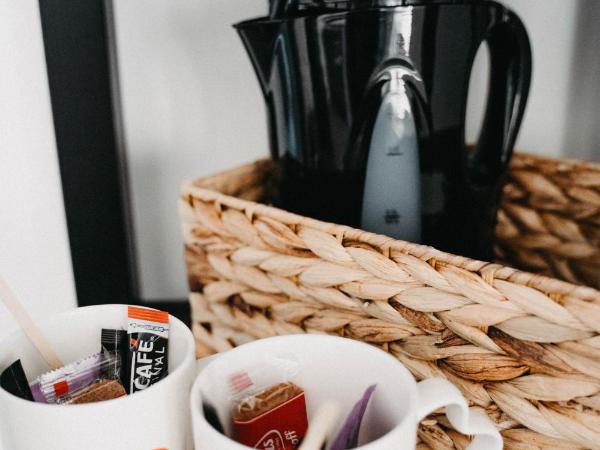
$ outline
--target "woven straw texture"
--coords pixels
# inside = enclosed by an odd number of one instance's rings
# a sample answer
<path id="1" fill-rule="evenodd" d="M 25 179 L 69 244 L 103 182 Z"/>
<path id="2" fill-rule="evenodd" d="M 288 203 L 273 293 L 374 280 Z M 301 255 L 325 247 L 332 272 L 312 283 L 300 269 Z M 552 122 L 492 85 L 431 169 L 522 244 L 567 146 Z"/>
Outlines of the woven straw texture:
<path id="1" fill-rule="evenodd" d="M 502 209 L 498 215 L 497 238 L 497 255 L 509 265 L 600 289 L 600 164 L 539 158 L 529 155 L 517 154 L 513 160 L 508 183 L 505 189 Z"/>
<path id="2" fill-rule="evenodd" d="M 199 356 L 226 350 L 253 339 L 276 335 L 307 332 L 333 334 L 366 341 L 390 353 L 406 365 L 417 379 L 438 376 L 447 378 L 459 388 L 472 405 L 485 411 L 501 430 L 507 449 L 600 449 L 600 292 L 594 289 L 492 263 L 471 260 L 422 246 L 300 216 L 257 203 L 269 191 L 273 167 L 267 160 L 183 185 L 180 205 L 189 278 L 193 326 Z M 598 217 L 579 194 L 597 189 L 592 172 L 583 165 L 579 184 L 567 185 L 571 163 L 548 162 L 548 169 L 541 169 L 532 156 L 516 155 L 499 226 L 499 251 L 504 260 L 528 259 L 522 263 L 552 274 L 556 267 L 569 267 L 568 278 L 592 258 L 594 216 Z M 464 449 L 470 440 L 453 430 L 442 415 L 434 414 L 419 425 L 419 449 Z M 570 244 L 585 244 L 590 251 L 582 258 Z M 534 236 L 538 245 L 529 244 L 525 236 Z M 590 268 L 581 271 L 588 277 Z"/>

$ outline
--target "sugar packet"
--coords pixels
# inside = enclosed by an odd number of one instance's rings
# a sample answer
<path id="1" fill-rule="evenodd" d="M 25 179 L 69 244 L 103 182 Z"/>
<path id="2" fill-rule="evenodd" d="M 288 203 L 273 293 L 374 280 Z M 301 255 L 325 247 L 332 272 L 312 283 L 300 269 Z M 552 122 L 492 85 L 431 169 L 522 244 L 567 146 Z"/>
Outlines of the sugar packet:
<path id="1" fill-rule="evenodd" d="M 298 370 L 297 362 L 283 358 L 271 357 L 246 371 L 234 373 L 228 378 L 232 394 L 232 406 L 231 410 L 234 439 L 239 442 L 250 447 L 260 449 L 287 450 L 294 450 L 298 448 L 307 431 L 308 423 L 305 394 L 303 389 L 292 381 L 294 373 Z"/>

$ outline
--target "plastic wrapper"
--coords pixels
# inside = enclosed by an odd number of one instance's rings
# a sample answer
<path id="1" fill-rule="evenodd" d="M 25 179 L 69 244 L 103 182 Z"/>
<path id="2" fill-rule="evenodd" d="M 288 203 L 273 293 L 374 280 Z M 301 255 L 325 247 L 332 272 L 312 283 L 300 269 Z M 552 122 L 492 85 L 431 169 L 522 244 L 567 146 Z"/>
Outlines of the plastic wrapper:
<path id="1" fill-rule="evenodd" d="M 127 355 L 127 361 L 128 393 L 132 394 L 145 389 L 167 376 L 168 372 L 168 351 L 169 317 L 168 313 L 153 309 L 129 306 L 128 311 L 128 323 L 127 332 L 129 339 L 129 349 Z"/>
<path id="2" fill-rule="evenodd" d="M 47 403 L 85 403 L 84 399 L 78 399 L 79 395 L 86 394 L 87 401 L 98 401 L 111 399 L 127 394 L 121 384 L 115 379 L 111 380 L 103 377 L 103 371 L 112 364 L 116 363 L 116 356 L 112 354 L 95 353 L 58 369 L 39 375 L 39 385 Z M 89 395 L 89 391 L 98 388 L 97 384 L 102 381 L 111 383 L 112 389 L 106 389 L 100 392 L 96 391 L 96 395 Z"/>
<path id="3" fill-rule="evenodd" d="M 114 363 L 105 365 L 102 374 L 103 378 L 110 379 L 117 379 L 128 391 L 128 379 L 125 375 L 124 371 L 125 371 L 128 349 L 127 342 L 127 331 L 119 329 L 105 329 L 103 328 L 101 332 L 101 352 L 107 354 L 111 354 L 115 356 Z"/>

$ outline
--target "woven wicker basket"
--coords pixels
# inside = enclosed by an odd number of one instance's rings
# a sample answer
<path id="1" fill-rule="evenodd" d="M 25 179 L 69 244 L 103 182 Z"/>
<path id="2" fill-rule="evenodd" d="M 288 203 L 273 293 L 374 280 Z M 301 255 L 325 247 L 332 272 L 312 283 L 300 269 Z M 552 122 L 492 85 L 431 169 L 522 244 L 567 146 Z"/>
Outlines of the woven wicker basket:
<path id="1" fill-rule="evenodd" d="M 183 185 L 180 204 L 186 247 L 194 331 L 199 356 L 227 349 L 249 340 L 280 334 L 312 332 L 334 334 L 369 342 L 393 354 L 419 379 L 440 375 L 452 381 L 474 405 L 483 409 L 502 431 L 507 449 L 600 448 L 600 292 L 583 284 L 600 286 L 600 165 L 543 159 L 521 154 L 514 157 L 497 229 L 499 259 L 509 264 L 556 277 L 524 272 L 498 264 L 471 260 L 423 246 L 303 217 L 258 203 L 271 189 L 273 164 L 266 160 Z M 433 415 L 419 426 L 420 449 L 464 449 L 469 439 L 453 430 L 442 415 Z"/>
<path id="2" fill-rule="evenodd" d="M 529 155 L 517 154 L 512 163 L 509 182 L 505 189 L 503 205 L 498 217 L 498 226 L 496 232 L 498 245 L 497 256 L 509 265 L 566 280 L 570 282 L 600 288 L 600 164 L 542 158 Z"/>

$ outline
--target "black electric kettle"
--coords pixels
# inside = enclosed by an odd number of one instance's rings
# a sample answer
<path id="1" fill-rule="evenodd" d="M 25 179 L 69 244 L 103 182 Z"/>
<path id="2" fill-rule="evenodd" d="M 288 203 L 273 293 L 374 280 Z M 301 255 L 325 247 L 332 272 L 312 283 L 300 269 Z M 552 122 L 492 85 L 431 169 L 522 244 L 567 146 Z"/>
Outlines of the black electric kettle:
<path id="1" fill-rule="evenodd" d="M 504 6 L 493 1 L 385 0 L 271 0 L 270 16 L 242 22 L 235 25 L 251 58 L 266 101 L 272 154 L 285 167 L 280 206 L 301 214 L 358 227 L 397 238 L 429 244 L 448 251 L 482 259 L 491 259 L 494 224 L 503 180 L 524 111 L 530 82 L 531 56 L 527 34 L 519 18 Z M 491 75 L 486 112 L 478 142 L 470 147 L 465 144 L 465 117 L 470 74 L 475 54 L 484 41 L 489 46 Z"/>

